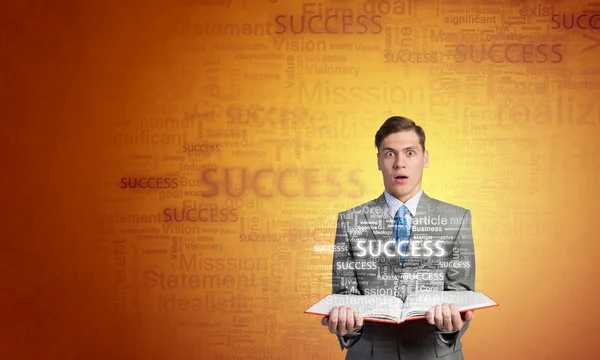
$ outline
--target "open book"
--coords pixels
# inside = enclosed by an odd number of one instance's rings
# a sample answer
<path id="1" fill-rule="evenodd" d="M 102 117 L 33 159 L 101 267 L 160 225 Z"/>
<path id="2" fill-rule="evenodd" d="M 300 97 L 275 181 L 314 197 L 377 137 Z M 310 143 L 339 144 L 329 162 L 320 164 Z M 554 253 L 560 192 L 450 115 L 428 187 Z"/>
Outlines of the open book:
<path id="1" fill-rule="evenodd" d="M 401 323 L 408 320 L 422 319 L 432 306 L 444 303 L 452 303 L 456 304 L 460 312 L 497 306 L 498 304 L 481 292 L 463 291 L 439 291 L 437 292 L 415 292 L 408 296 L 404 302 L 400 299 L 389 295 L 331 295 L 327 296 L 309 308 L 303 313 L 327 316 L 334 307 L 346 306 L 358 311 L 366 321 Z"/>

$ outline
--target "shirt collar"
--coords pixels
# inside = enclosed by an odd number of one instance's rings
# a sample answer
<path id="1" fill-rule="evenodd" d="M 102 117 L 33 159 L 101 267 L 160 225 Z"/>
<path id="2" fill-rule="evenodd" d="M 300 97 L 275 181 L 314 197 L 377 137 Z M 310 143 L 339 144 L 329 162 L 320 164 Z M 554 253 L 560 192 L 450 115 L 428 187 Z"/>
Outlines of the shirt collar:
<path id="1" fill-rule="evenodd" d="M 421 196 L 423 192 L 421 188 L 416 194 L 404 203 L 399 200 L 384 190 L 384 194 L 385 198 L 391 218 L 394 218 L 399 208 L 405 205 L 413 218 L 414 218 Z"/>

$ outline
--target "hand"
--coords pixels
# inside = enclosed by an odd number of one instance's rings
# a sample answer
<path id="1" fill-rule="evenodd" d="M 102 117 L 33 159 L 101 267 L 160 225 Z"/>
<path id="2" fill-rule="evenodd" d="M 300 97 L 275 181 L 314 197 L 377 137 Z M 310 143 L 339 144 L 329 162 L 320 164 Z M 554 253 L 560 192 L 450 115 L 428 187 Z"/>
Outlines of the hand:
<path id="1" fill-rule="evenodd" d="M 358 312 L 353 310 L 352 308 L 342 306 L 340 307 L 334 307 L 331 311 L 329 317 L 325 317 L 321 319 L 321 324 L 324 326 L 328 326 L 329 331 L 333 334 L 343 336 L 360 328 L 363 326 L 363 317 Z"/>
<path id="2" fill-rule="evenodd" d="M 468 321 L 474 318 L 474 314 L 472 311 L 468 311 L 463 314 L 459 313 L 458 308 L 456 304 L 450 304 L 444 303 L 432 307 L 426 314 L 426 318 L 429 324 L 436 325 L 440 330 L 449 331 L 458 331 L 462 329 L 466 321 Z"/>

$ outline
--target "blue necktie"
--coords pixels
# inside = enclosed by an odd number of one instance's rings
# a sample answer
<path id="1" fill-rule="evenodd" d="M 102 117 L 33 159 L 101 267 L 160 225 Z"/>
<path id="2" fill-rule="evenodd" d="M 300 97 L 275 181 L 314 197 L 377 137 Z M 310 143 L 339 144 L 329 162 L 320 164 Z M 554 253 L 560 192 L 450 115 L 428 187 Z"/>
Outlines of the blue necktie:
<path id="1" fill-rule="evenodd" d="M 410 234 L 410 229 L 407 223 L 406 219 L 406 215 L 408 211 L 407 207 L 403 205 L 403 206 L 399 208 L 396 214 L 394 229 L 396 244 L 400 246 L 400 252 L 405 254 L 408 247 L 408 242 Z M 405 256 L 400 255 L 400 261 L 402 265 L 404 264 Z"/>

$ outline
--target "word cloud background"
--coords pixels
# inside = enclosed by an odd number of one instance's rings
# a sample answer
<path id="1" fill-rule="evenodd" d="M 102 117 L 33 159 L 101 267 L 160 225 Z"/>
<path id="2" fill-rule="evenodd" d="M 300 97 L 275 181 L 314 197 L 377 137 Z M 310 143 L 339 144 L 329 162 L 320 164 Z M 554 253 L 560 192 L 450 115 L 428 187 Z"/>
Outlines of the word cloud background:
<path id="1" fill-rule="evenodd" d="M 594 226 L 599 208 L 600 64 L 600 3 L 581 1 L 373 1 L 191 0 L 132 2 L 29 1 L 3 1 L 0 21 L 3 174 L 2 293 L 3 330 L 0 352 L 12 359 L 343 359 L 336 337 L 303 311 L 331 291 L 332 253 L 337 213 L 379 196 L 384 191 L 373 142 L 375 132 L 387 117 L 400 114 L 414 120 L 425 129 L 431 164 L 424 174 L 423 190 L 430 196 L 471 209 L 477 266 L 476 288 L 500 302 L 500 307 L 479 312 L 462 341 L 467 359 L 591 359 L 600 315 L 597 309 L 598 238 Z"/>

